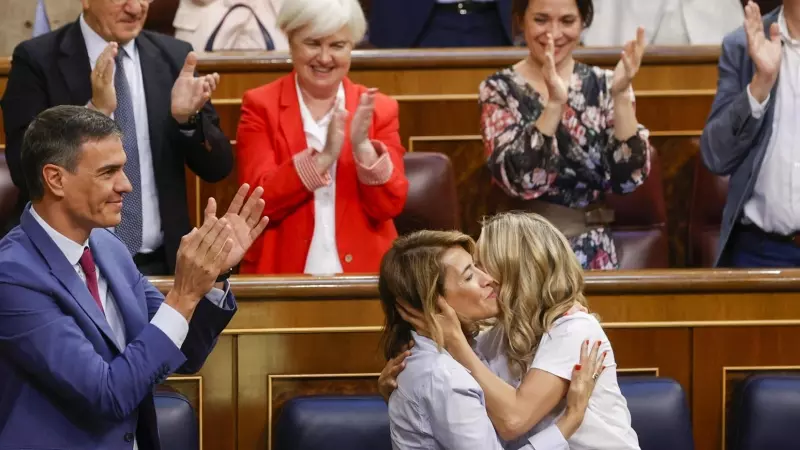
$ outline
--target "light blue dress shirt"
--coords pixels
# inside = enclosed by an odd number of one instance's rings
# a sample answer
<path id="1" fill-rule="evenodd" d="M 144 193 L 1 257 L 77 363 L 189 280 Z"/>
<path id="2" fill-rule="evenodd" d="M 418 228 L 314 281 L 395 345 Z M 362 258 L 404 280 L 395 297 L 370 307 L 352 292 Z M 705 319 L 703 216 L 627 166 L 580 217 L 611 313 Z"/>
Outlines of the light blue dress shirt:
<path id="1" fill-rule="evenodd" d="M 484 393 L 469 371 L 452 358 L 445 350 L 438 350 L 436 342 L 412 332 L 415 345 L 406 361 L 406 367 L 397 377 L 398 388 L 392 393 L 389 402 L 389 414 L 392 445 L 395 450 L 437 449 L 442 450 L 498 450 L 505 449 L 526 450 L 568 450 L 569 446 L 558 428 L 554 424 L 528 438 L 526 442 L 507 445 L 498 436 L 486 412 Z"/>
<path id="2" fill-rule="evenodd" d="M 45 9 L 44 0 L 38 0 L 36 10 L 32 36 L 35 37 L 45 34 L 51 31 L 49 21 Z"/>

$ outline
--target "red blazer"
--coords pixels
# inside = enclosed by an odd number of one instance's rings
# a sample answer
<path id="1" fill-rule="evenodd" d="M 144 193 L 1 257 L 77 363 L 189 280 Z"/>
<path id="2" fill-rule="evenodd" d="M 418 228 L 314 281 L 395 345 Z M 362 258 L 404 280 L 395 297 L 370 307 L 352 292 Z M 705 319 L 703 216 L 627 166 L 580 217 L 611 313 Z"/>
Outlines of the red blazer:
<path id="1" fill-rule="evenodd" d="M 305 137 L 295 83 L 295 72 L 246 93 L 243 99 L 237 138 L 237 169 L 240 183 L 264 187 L 265 213 L 270 220 L 266 231 L 246 254 L 241 264 L 240 273 L 271 274 L 303 273 L 314 229 L 314 194 L 303 185 L 292 158 L 309 148 Z M 346 138 L 336 168 L 335 226 L 339 259 L 345 273 L 378 273 L 381 258 L 397 235 L 393 220 L 403 209 L 409 185 L 404 173 L 403 155 L 405 151 L 399 138 L 398 102 L 382 94 L 377 95 L 369 137 L 384 144 L 394 165 L 389 181 L 381 185 L 367 185 L 359 181 L 349 136 L 350 124 L 361 94 L 368 89 L 345 78 L 343 82 L 346 109 L 350 112 L 346 128 Z"/>

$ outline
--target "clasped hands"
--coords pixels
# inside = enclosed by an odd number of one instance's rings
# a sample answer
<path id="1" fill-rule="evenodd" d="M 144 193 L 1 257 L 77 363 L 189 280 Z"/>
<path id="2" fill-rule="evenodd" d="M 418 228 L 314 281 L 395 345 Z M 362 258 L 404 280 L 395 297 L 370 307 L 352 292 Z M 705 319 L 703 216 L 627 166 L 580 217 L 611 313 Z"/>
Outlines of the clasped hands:
<path id="1" fill-rule="evenodd" d="M 361 165 L 370 166 L 377 160 L 379 156 L 369 139 L 369 130 L 372 124 L 376 96 L 378 89 L 372 88 L 361 95 L 358 106 L 350 124 L 350 139 L 355 158 Z M 334 106 L 332 116 L 328 126 L 326 144 L 322 150 L 315 158 L 315 163 L 320 173 L 326 173 L 339 158 L 346 135 L 346 124 L 348 116 L 348 112 L 337 98 Z"/>
<path id="2" fill-rule="evenodd" d="M 218 276 L 236 266 L 242 259 L 246 252 L 267 226 L 268 218 L 262 215 L 266 204 L 262 198 L 263 188 L 257 187 L 248 198 L 249 185 L 243 184 L 239 189 L 224 216 L 217 218 L 216 203 L 215 198 L 210 198 L 204 213 L 205 219 L 202 227 L 194 229 L 182 238 L 178 251 L 173 287 L 167 296 L 166 302 L 189 320 L 199 300 L 214 286 Z"/>
<path id="3" fill-rule="evenodd" d="M 627 42 L 623 47 L 620 60 L 616 66 L 613 75 L 611 90 L 612 97 L 617 98 L 627 96 L 634 78 L 638 73 L 647 46 L 644 28 L 638 27 L 636 39 Z M 554 59 L 555 51 L 555 45 L 552 35 L 548 34 L 548 43 L 545 49 L 545 60 L 542 69 L 543 77 L 548 89 L 548 103 L 563 105 L 568 101 L 568 82 L 559 76 Z"/>
<path id="4" fill-rule="evenodd" d="M 194 76 L 198 58 L 194 52 L 190 52 L 187 56 L 182 69 L 172 88 L 171 95 L 171 114 L 178 123 L 183 124 L 187 122 L 191 116 L 199 112 L 209 99 L 219 83 L 220 77 L 218 73 L 201 76 Z M 117 100 L 114 80 L 115 58 L 120 50 L 117 42 L 110 42 L 97 59 L 95 67 L 91 73 L 92 96 L 91 103 L 93 107 L 109 117 L 117 109 Z"/>

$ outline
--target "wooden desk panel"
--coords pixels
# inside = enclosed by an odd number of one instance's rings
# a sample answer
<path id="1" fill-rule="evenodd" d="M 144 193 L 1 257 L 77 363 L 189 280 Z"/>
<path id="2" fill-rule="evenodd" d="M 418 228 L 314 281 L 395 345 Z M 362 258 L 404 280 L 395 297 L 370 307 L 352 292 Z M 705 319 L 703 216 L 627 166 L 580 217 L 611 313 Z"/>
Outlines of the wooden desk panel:
<path id="1" fill-rule="evenodd" d="M 199 411 L 202 406 L 204 449 L 235 449 L 268 448 L 281 405 L 293 396 L 315 394 L 374 394 L 376 377 L 383 365 L 378 342 L 383 320 L 374 276 L 348 276 L 344 277 L 233 277 L 231 286 L 239 301 L 239 310 L 208 362 L 196 377 L 172 378 L 167 384 L 187 394 Z M 750 373 L 767 371 L 798 372 L 800 361 L 795 344 L 800 336 L 800 303 L 796 302 L 800 285 L 800 270 L 770 271 L 669 270 L 586 274 L 586 291 L 592 311 L 599 314 L 615 350 L 620 376 L 651 374 L 673 378 L 682 384 L 691 406 L 697 450 L 721 449 L 726 402 L 737 383 Z M 161 290 L 169 289 L 169 278 L 152 279 Z"/>

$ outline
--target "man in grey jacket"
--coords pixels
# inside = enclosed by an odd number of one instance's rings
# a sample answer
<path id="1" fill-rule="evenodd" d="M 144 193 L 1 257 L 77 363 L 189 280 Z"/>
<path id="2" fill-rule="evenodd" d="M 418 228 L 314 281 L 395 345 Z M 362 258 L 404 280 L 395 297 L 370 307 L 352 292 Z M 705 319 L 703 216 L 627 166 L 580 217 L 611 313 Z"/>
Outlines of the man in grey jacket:
<path id="1" fill-rule="evenodd" d="M 784 0 L 782 6 L 762 18 L 758 5 L 751 1 L 746 5 L 744 26 L 724 38 L 719 65 L 718 91 L 701 139 L 701 151 L 704 164 L 715 174 L 730 175 L 729 193 L 723 215 L 717 260 L 717 266 L 746 267 L 800 267 L 800 138 L 800 0 Z"/>

